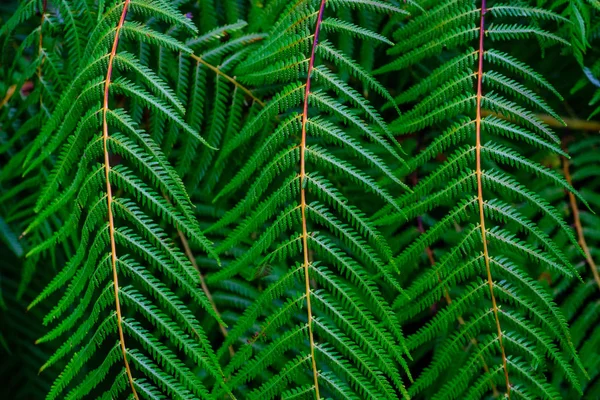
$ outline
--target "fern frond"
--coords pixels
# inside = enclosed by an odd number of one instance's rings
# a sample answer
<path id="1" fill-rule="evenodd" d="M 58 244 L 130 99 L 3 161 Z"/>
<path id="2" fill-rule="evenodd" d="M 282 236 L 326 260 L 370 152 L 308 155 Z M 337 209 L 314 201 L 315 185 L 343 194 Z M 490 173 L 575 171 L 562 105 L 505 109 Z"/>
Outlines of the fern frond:
<path id="1" fill-rule="evenodd" d="M 432 360 L 410 388 L 410 393 L 436 399 L 477 398 L 502 392 L 510 398 L 515 386 L 519 394 L 533 398 L 558 398 L 557 390 L 535 369 L 537 365 L 552 363 L 569 377 L 569 385 L 580 391 L 581 382 L 573 366 L 583 370 L 563 315 L 546 289 L 536 282 L 539 272 L 549 270 L 566 278 L 580 275 L 560 244 L 528 216 L 536 212 L 554 220 L 574 245 L 578 244 L 559 211 L 512 176 L 541 178 L 582 198 L 562 176 L 530 159 L 518 151 L 523 143 L 566 156 L 555 133 L 528 108 L 533 107 L 561 119 L 537 91 L 525 85 L 523 81 L 557 93 L 543 76 L 512 56 L 489 47 L 499 41 L 535 38 L 542 44 L 568 45 L 567 41 L 545 26 L 550 23 L 569 24 L 567 19 L 548 9 L 509 4 L 463 1 L 447 1 L 430 5 L 429 9 L 396 30 L 394 39 L 402 43 L 387 51 L 394 59 L 375 72 L 403 71 L 421 63 L 438 67 L 394 100 L 410 108 L 390 125 L 392 132 L 406 135 L 426 130 L 433 131 L 436 137 L 425 149 L 408 163 L 404 171 L 416 173 L 418 168 L 432 164 L 436 156 L 460 146 L 416 185 L 412 193 L 403 194 L 398 201 L 408 218 L 429 218 L 430 227 L 408 243 L 394 262 L 412 273 L 406 298 L 399 297 L 394 304 L 402 322 L 430 320 L 407 340 L 409 350 L 433 351 Z M 377 214 L 377 225 L 396 227 L 403 224 L 401 215 L 388 206 Z M 540 347 L 528 317 L 543 325 L 550 338 Z M 425 311 L 437 306 L 441 298 L 447 303 L 431 317 Z M 428 252 L 430 268 L 420 267 L 423 252 Z M 487 61 L 505 69 L 506 73 L 490 70 Z M 476 40 L 480 43 L 478 53 L 466 47 Z M 531 21 L 531 25 L 510 22 L 516 18 Z M 561 344 L 562 351 L 552 345 L 555 340 Z M 483 116 L 484 108 L 496 114 Z M 515 198 L 528 204 L 515 203 Z"/>
<path id="2" fill-rule="evenodd" d="M 385 264 L 391 262 L 389 246 L 364 213 L 341 191 L 321 176 L 327 173 L 347 179 L 359 190 L 372 193 L 401 212 L 389 190 L 371 176 L 386 176 L 394 187 L 409 190 L 379 154 L 401 159 L 387 125 L 362 94 L 332 69 L 318 63 L 321 58 L 345 69 L 367 89 L 371 89 L 389 101 L 393 98 L 372 75 L 328 40 L 318 40 L 323 31 L 349 33 L 361 39 L 378 39 L 365 29 L 323 16 L 338 2 L 322 2 L 290 4 L 265 41 L 237 69 L 236 76 L 243 82 L 275 85 L 275 93 L 269 102 L 223 149 L 216 163 L 232 162 L 235 153 L 243 155 L 245 160 L 232 180 L 225 183 L 217 199 L 221 202 L 243 187 L 246 195 L 211 228 L 210 232 L 219 232 L 230 226 L 234 229 L 219 246 L 220 255 L 232 252 L 240 245 L 248 248 L 222 270 L 208 276 L 212 285 L 240 276 L 246 279 L 267 280 L 271 283 L 233 328 L 219 354 L 232 344 L 239 348 L 227 371 L 233 375 L 229 388 L 249 398 L 269 398 L 300 393 L 309 385 L 317 399 L 326 396 L 356 398 L 373 395 L 388 398 L 407 394 L 400 371 L 408 372 L 401 330 L 378 284 L 368 275 L 379 273 L 386 285 L 401 290 Z M 360 6 L 392 11 L 386 3 L 360 1 L 340 3 L 339 7 Z M 285 354 L 297 356 L 286 366 L 274 363 Z M 267 381 L 263 375 L 267 368 L 275 368 L 277 374 Z M 270 316 L 265 312 L 279 303 L 283 307 Z M 242 382 L 258 389 L 245 393 Z M 352 367 L 358 355 L 361 365 L 359 369 Z M 275 57 L 286 61 L 268 66 Z M 244 334 L 250 338 L 247 344 L 239 343 Z M 255 240 L 247 240 L 257 229 L 259 233 Z M 313 280 L 319 283 L 319 291 L 313 287 Z M 278 274 L 269 273 L 274 267 Z"/>
<path id="3" fill-rule="evenodd" d="M 82 239 L 63 269 L 31 305 L 36 305 L 56 291 L 63 291 L 57 303 L 44 322 L 57 325 L 39 341 L 46 342 L 67 335 L 72 336 L 46 364 L 44 369 L 66 358 L 66 367 L 53 386 L 47 398 L 79 398 L 95 394 L 99 397 L 114 396 L 129 388 L 134 398 L 138 398 L 138 392 L 157 395 L 161 392 L 176 398 L 209 398 L 209 384 L 222 385 L 225 378 L 204 330 L 192 312 L 199 306 L 218 323 L 223 322 L 200 287 L 200 277 L 187 256 L 177 248 L 157 219 L 167 221 L 168 227 L 186 233 L 194 245 L 214 256 L 212 245 L 202 233 L 182 181 L 158 143 L 139 125 L 125 108 L 116 106 L 112 100 L 117 95 L 148 109 L 154 116 L 169 122 L 175 130 L 211 147 L 206 140 L 184 121 L 184 105 L 164 78 L 131 52 L 118 50 L 130 39 L 167 51 L 192 52 L 174 37 L 133 21 L 126 21 L 127 16 L 149 16 L 194 32 L 196 27 L 172 6 L 158 1 L 129 0 L 108 7 L 95 29 L 92 25 L 71 28 L 73 32 L 87 30 L 90 39 L 84 52 L 76 44 L 81 39 L 66 37 L 67 43 L 72 42 L 71 52 L 81 52 L 81 67 L 32 146 L 25 161 L 29 170 L 48 161 L 53 150 L 63 149 L 36 207 L 41 212 L 27 230 L 31 235 L 63 209 L 70 215 L 55 235 L 33 249 L 32 255 L 62 245 L 76 232 Z M 183 350 L 208 373 L 203 379 L 180 359 L 179 348 Z M 164 343 L 145 327 L 149 323 L 169 337 L 170 343 Z M 101 384 L 117 366 L 115 386 L 104 388 Z M 133 375 L 145 376 L 155 389 Z M 158 271 L 165 276 L 162 282 L 153 277 Z M 190 305 L 184 305 L 183 296 L 189 296 Z M 75 312 L 59 319 L 71 307 Z M 104 346 L 112 346 L 105 354 Z"/>

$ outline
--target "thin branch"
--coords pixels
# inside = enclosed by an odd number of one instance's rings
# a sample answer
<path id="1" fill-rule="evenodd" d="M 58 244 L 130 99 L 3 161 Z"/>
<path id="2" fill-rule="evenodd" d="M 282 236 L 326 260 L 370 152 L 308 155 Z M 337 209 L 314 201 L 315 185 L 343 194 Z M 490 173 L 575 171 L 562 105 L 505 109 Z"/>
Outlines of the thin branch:
<path id="1" fill-rule="evenodd" d="M 313 318 L 311 304 L 311 291 L 309 269 L 309 257 L 307 224 L 305 211 L 306 205 L 306 199 L 304 185 L 306 176 L 305 167 L 306 135 L 306 127 L 308 116 L 308 99 L 310 92 L 311 76 L 314 66 L 315 54 L 318 41 L 319 33 L 324 11 L 326 0 L 321 0 L 321 3 L 315 26 L 315 30 L 307 74 L 302 117 L 302 128 L 300 150 L 300 179 L 301 197 L 302 237 L 303 254 L 304 258 L 303 262 L 305 277 L 305 290 L 306 294 L 310 348 L 316 399 L 320 399 L 318 379 L 318 373 L 315 356 L 315 348 L 312 323 Z"/>
<path id="2" fill-rule="evenodd" d="M 481 231 L 484 257 L 487 275 L 487 279 L 496 323 L 497 331 L 502 357 L 503 366 L 506 383 L 507 396 L 510 400 L 510 384 L 507 365 L 507 361 L 505 349 L 503 345 L 502 330 L 500 324 L 498 313 L 498 308 L 493 289 L 494 285 L 491 272 L 490 263 L 490 259 L 488 250 L 485 224 L 484 205 L 482 184 L 481 151 L 481 130 L 482 108 L 481 110 L 482 94 L 483 60 L 484 54 L 485 19 L 486 7 L 486 0 L 482 0 L 481 5 L 481 13 L 479 35 L 479 49 L 478 64 L 477 87 L 477 95 L 476 100 L 477 104 L 476 113 L 476 171 L 478 196 L 479 214 Z"/>
<path id="3" fill-rule="evenodd" d="M 578 241 L 585 254 L 587 263 L 591 270 L 595 281 L 600 290 L 600 275 L 597 267 L 592 257 L 585 238 L 579 214 L 579 211 L 575 195 L 570 191 L 568 191 L 569 202 L 573 215 L 574 223 L 578 237 Z M 565 178 L 570 185 L 573 186 L 570 171 L 570 167 L 568 159 L 563 156 L 562 159 Z"/>
<path id="4" fill-rule="evenodd" d="M 2 108 L 5 104 L 9 103 L 8 102 L 11 98 L 16 90 L 16 84 L 12 84 L 8 89 L 4 97 L 0 102 L 0 108 Z"/>
<path id="5" fill-rule="evenodd" d="M 577 118 L 561 117 L 561 119 L 567 124 L 565 125 L 551 116 L 546 114 L 535 114 L 535 117 L 549 126 L 553 128 L 568 128 L 572 130 L 600 132 L 600 121 L 588 121 Z M 482 110 L 482 116 L 487 116 L 492 115 L 505 120 L 514 121 L 512 118 L 489 110 Z"/>
<path id="6" fill-rule="evenodd" d="M 179 228 L 177 231 L 182 244 L 184 248 L 185 253 L 195 269 L 197 270 L 199 277 L 201 285 L 203 291 L 207 297 L 212 307 L 216 314 L 220 317 L 220 314 L 209 289 L 201 272 L 187 240 L 185 236 Z M 224 326 L 220 322 L 219 324 L 220 330 L 224 337 L 227 338 L 228 332 Z M 229 347 L 229 352 L 231 357 L 235 356 L 235 352 L 231 344 Z"/>
<path id="7" fill-rule="evenodd" d="M 266 104 L 257 97 L 248 89 L 244 86 L 239 83 L 233 76 L 233 78 L 221 71 L 221 69 L 212 65 L 204 60 L 200 57 L 194 54 L 190 54 L 190 58 L 191 57 L 198 62 L 204 65 L 211 70 L 217 74 L 223 77 L 243 91 L 262 107 Z"/>
<path id="8" fill-rule="evenodd" d="M 105 80 L 103 110 L 103 146 L 106 184 L 108 212 L 108 217 L 111 251 L 111 257 L 114 286 L 115 302 L 117 318 L 117 323 L 120 345 L 123 357 L 126 372 L 133 395 L 136 400 L 139 400 L 135 387 L 130 367 L 127 358 L 127 353 L 122 324 L 122 317 L 119 296 L 119 286 L 116 262 L 117 260 L 114 222 L 112 210 L 112 205 L 113 199 L 112 194 L 112 190 L 109 178 L 110 172 L 110 163 L 108 145 L 109 136 L 108 132 L 107 113 L 109 109 L 109 89 L 111 81 L 112 69 L 114 58 L 116 54 L 119 40 L 120 31 L 124 23 L 130 0 L 125 0 L 120 19 L 115 32 L 115 36 L 108 64 L 107 73 Z"/>

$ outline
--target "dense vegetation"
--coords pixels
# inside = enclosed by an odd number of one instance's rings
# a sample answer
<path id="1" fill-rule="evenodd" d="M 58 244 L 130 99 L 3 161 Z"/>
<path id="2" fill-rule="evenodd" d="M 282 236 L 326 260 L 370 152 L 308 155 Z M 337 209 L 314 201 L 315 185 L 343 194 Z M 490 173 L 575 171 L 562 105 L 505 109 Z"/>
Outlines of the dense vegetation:
<path id="1" fill-rule="evenodd" d="M 517 1 L 471 0 L 22 0 L 0 4 L 0 340 L 1 399 L 328 399 L 600 399 L 600 275 L 595 262 L 600 256 L 600 127 L 600 2 L 596 0 Z"/>

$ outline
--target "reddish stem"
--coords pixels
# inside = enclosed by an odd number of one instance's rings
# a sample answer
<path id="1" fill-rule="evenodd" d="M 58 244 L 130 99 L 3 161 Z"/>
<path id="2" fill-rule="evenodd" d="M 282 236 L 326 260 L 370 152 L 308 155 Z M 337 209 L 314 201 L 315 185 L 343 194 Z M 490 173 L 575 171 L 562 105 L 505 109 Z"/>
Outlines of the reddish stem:
<path id="1" fill-rule="evenodd" d="M 315 54 L 326 1 L 322 0 L 317 18 L 307 73 L 307 79 L 305 87 L 304 101 L 302 119 L 302 128 L 300 150 L 300 177 L 301 199 L 302 234 L 303 256 L 303 261 L 305 277 L 305 288 L 307 304 L 308 323 L 310 347 L 316 399 L 320 399 L 318 379 L 318 373 L 315 356 L 315 348 L 312 324 L 311 291 L 309 269 L 309 253 L 307 240 L 308 236 L 305 208 L 306 208 L 306 199 L 304 185 L 306 175 L 305 166 L 306 134 L 306 125 L 308 117 L 308 98 L 310 93 L 311 77 L 314 66 Z"/>

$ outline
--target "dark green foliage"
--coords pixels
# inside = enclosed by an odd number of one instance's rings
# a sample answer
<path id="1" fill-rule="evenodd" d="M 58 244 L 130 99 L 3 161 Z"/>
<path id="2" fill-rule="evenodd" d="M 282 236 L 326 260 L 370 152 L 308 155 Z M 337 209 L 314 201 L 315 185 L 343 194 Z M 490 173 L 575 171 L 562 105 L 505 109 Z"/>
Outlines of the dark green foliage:
<path id="1" fill-rule="evenodd" d="M 478 399 L 497 398 L 554 399 L 600 398 L 600 280 L 594 260 L 599 258 L 597 161 L 600 103 L 600 5 L 596 0 L 519 2 L 459 0 L 303 0 L 297 1 L 27 0 L 0 5 L 0 235 L 3 244 L 0 274 L 0 371 L 12 381 L 0 389 L 2 399 L 103 399 Z"/>

